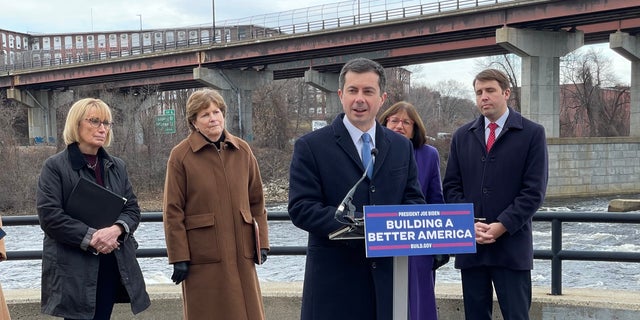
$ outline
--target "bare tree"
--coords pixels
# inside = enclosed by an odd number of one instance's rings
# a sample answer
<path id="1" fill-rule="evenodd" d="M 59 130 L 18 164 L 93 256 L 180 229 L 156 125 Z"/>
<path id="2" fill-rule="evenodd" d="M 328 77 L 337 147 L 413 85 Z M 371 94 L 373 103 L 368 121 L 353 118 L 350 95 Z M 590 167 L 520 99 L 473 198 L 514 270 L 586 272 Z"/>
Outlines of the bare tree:
<path id="1" fill-rule="evenodd" d="M 434 88 L 423 86 L 412 87 L 408 95 L 406 100 L 415 106 L 426 127 L 428 139 L 428 143 L 432 145 L 438 149 L 440 156 L 441 173 L 443 174 L 446 167 L 449 151 L 449 134 L 456 130 L 462 124 L 473 119 L 475 110 L 474 103 L 469 99 L 465 97 L 470 97 L 471 89 L 470 83 L 466 85 L 454 80 L 438 82 Z"/>
<path id="2" fill-rule="evenodd" d="M 438 131 L 439 133 L 443 126 L 439 118 L 437 104 L 440 97 L 439 93 L 425 86 L 419 86 L 417 87 L 412 87 L 410 92 L 407 97 L 406 101 L 412 103 L 416 108 L 426 127 L 427 133 L 428 136 L 435 137 Z"/>
<path id="3" fill-rule="evenodd" d="M 616 136 L 629 134 L 629 87 L 620 84 L 615 74 L 612 70 L 612 64 L 611 59 L 606 57 L 601 51 L 592 48 L 583 53 L 579 51 L 568 54 L 561 61 L 562 72 L 561 101 L 561 117 L 560 136 Z"/>
<path id="4" fill-rule="evenodd" d="M 39 164 L 43 162 L 46 158 L 55 152 L 55 147 L 43 145 L 36 146 L 28 139 L 27 108 L 19 103 L 7 99 L 5 89 L 0 94 L 0 162 L 4 168 L 0 172 L 0 209 L 4 212 L 27 212 L 32 211 L 35 200 L 35 188 L 40 168 Z"/>
<path id="5" fill-rule="evenodd" d="M 385 73 L 387 81 L 385 90 L 387 93 L 387 100 L 385 104 L 387 107 L 397 102 L 402 101 L 407 99 L 409 92 L 411 88 L 411 71 L 405 68 L 389 68 L 385 69 Z"/>
<path id="6" fill-rule="evenodd" d="M 439 81 L 432 90 L 437 93 L 435 104 L 435 119 L 440 124 L 441 132 L 446 132 L 451 133 L 458 127 L 474 118 L 475 112 L 474 102 L 466 97 L 471 96 L 470 86 L 455 80 Z"/>
<path id="7" fill-rule="evenodd" d="M 284 80 L 277 80 L 255 91 L 253 98 L 254 110 L 254 118 L 255 146 L 273 146 L 271 139 L 277 135 L 279 140 L 277 144 L 279 149 L 287 148 L 291 140 L 311 130 L 311 121 L 315 119 L 325 119 L 327 110 L 326 95 L 319 90 L 307 84 L 301 79 L 288 79 Z M 269 122 L 269 130 L 260 126 Z M 277 133 L 268 130 L 282 131 Z M 276 110 L 270 110 L 273 106 Z M 276 125 L 281 127 L 274 128 Z"/>
<path id="8" fill-rule="evenodd" d="M 521 58 L 514 54 L 502 54 L 504 55 L 491 56 L 477 60 L 476 64 L 479 70 L 477 71 L 488 68 L 494 68 L 505 72 L 510 82 L 511 91 L 510 104 L 518 113 L 521 109 L 520 79 L 521 62 Z"/>
<path id="9" fill-rule="evenodd" d="M 254 145 L 261 147 L 269 147 L 281 150 L 288 146 L 289 134 L 290 129 L 289 127 L 288 108 L 286 98 L 286 90 L 289 89 L 289 81 L 285 80 L 283 81 L 274 81 L 259 89 L 254 91 L 253 98 L 254 107 L 253 111 L 254 137 Z"/>

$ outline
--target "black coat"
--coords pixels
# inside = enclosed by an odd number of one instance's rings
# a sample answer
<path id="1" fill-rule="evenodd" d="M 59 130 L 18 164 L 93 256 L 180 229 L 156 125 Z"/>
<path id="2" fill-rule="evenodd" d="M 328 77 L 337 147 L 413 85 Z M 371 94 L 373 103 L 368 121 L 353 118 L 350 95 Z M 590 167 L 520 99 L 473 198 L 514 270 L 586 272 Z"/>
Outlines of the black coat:
<path id="1" fill-rule="evenodd" d="M 393 303 L 393 258 L 366 258 L 364 240 L 328 240 L 328 234 L 342 226 L 334 217 L 337 206 L 354 183 L 362 176 L 364 169 L 356 148 L 343 122 L 344 114 L 340 114 L 331 125 L 308 134 L 296 140 L 290 171 L 289 211 L 292 221 L 296 226 L 309 232 L 307 258 L 303 291 L 302 320 L 319 319 L 380 320 L 391 319 Z M 378 150 L 371 180 L 365 179 L 358 187 L 353 198 L 354 209 L 361 214 L 364 205 L 419 204 L 425 203 L 417 178 L 417 168 L 410 140 L 376 123 L 375 145 Z"/>
<path id="2" fill-rule="evenodd" d="M 65 204 L 74 186 L 81 176 L 95 182 L 94 172 L 87 167 L 84 158 L 76 144 L 71 144 L 65 150 L 52 156 L 45 161 L 39 178 L 36 196 L 37 210 L 41 227 L 45 234 L 43 242 L 41 297 L 41 305 L 43 313 L 60 317 L 83 319 L 93 318 L 94 313 L 100 257 L 87 250 L 92 229 L 84 223 L 64 213 Z M 129 180 L 124 161 L 116 157 L 110 157 L 102 147 L 99 154 L 105 187 L 128 199 L 117 221 L 125 226 L 125 232 L 119 239 L 124 242 L 120 245 L 120 250 L 114 250 L 117 262 L 123 289 L 118 296 L 117 302 L 131 302 L 132 313 L 138 313 L 146 309 L 151 303 L 145 288 L 144 279 L 136 258 L 137 243 L 133 235 L 140 222 L 140 210 Z"/>
<path id="3" fill-rule="evenodd" d="M 443 184 L 446 203 L 473 203 L 475 216 L 487 219 L 485 223 L 501 222 L 507 230 L 494 244 L 476 245 L 477 253 L 456 255 L 455 266 L 461 269 L 485 266 L 495 266 L 518 270 L 532 270 L 533 263 L 532 217 L 542 204 L 545 196 L 548 178 L 548 155 L 544 127 L 521 116 L 521 114 L 510 108 L 509 115 L 501 132 L 491 150 L 487 154 L 484 132 L 484 117 L 482 116 L 458 129 L 453 135 L 450 153 Z"/>

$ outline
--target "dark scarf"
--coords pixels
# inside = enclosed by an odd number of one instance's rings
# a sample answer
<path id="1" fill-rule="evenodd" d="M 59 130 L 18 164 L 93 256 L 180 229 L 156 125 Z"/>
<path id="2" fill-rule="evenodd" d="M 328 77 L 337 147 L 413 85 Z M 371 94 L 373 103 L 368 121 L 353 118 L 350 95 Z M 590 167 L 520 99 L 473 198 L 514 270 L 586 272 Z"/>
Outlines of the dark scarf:
<path id="1" fill-rule="evenodd" d="M 220 149 L 221 143 L 221 142 L 225 140 L 225 135 L 224 130 L 222 133 L 219 139 L 216 141 L 215 142 L 210 139 L 199 131 L 198 131 L 207 142 L 213 144 L 218 148 L 216 149 Z"/>

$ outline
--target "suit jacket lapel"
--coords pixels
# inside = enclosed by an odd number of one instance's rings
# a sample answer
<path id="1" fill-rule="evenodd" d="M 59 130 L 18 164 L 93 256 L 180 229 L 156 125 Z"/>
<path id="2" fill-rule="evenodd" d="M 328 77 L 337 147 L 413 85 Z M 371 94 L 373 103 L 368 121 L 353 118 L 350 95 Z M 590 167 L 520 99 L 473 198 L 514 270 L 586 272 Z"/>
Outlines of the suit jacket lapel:
<path id="1" fill-rule="evenodd" d="M 344 113 L 343 115 L 337 117 L 332 124 L 334 131 L 334 135 L 336 142 L 349 157 L 363 170 L 364 170 L 361 159 L 348 131 L 342 122 L 342 117 L 344 117 Z"/>
<path id="2" fill-rule="evenodd" d="M 377 121 L 376 123 L 376 129 L 375 146 L 378 152 L 374 160 L 374 165 L 372 177 L 373 177 L 378 169 L 384 162 L 388 154 L 390 147 L 390 141 L 388 137 L 388 133 L 385 128 L 381 126 Z"/>

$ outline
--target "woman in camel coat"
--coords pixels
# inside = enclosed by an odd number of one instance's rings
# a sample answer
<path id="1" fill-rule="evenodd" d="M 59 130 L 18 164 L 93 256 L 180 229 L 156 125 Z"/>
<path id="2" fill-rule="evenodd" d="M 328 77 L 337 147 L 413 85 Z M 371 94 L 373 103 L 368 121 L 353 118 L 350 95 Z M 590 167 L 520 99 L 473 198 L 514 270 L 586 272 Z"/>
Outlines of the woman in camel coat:
<path id="1" fill-rule="evenodd" d="M 10 317 L 1 286 L 0 287 L 0 319 L 3 320 L 10 320 Z M 2 261 L 6 260 L 6 252 L 5 248 L 4 239 L 0 239 L 0 261 Z M 0 230 L 2 227 L 2 221 L 0 218 Z"/>
<path id="2" fill-rule="evenodd" d="M 194 92 L 188 100 L 186 110 L 188 123 L 191 133 L 171 151 L 167 166 L 164 196 L 164 223 L 169 263 L 174 265 L 172 280 L 177 284 L 182 283 L 184 310 L 184 319 L 191 320 L 207 319 L 261 320 L 265 318 L 262 298 L 255 266 L 266 259 L 269 247 L 267 221 L 261 178 L 256 158 L 245 141 L 232 135 L 224 129 L 226 105 L 222 97 L 217 91 L 207 89 Z M 259 243 L 254 239 L 254 220 L 257 224 Z"/>

